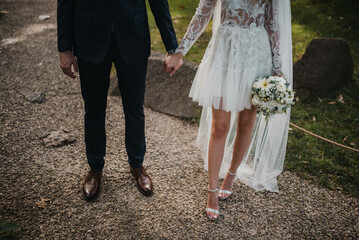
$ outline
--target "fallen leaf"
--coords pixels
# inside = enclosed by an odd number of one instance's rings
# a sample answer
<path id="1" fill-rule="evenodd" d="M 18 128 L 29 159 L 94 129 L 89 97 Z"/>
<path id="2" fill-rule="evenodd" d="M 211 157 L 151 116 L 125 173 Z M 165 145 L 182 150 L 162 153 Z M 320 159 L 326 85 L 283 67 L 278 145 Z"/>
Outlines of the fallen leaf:
<path id="1" fill-rule="evenodd" d="M 343 140 L 344 143 L 347 139 L 349 137 L 347 136 L 346 136 Z"/>
<path id="2" fill-rule="evenodd" d="M 51 200 L 52 199 L 42 199 L 36 203 L 38 207 L 43 208 L 45 208 L 47 206 L 47 202 Z"/>
<path id="3" fill-rule="evenodd" d="M 320 98 L 317 99 L 319 100 L 317 101 L 322 102 L 322 99 Z"/>
<path id="4" fill-rule="evenodd" d="M 301 159 L 301 153 L 299 156 L 299 159 Z"/>
<path id="5" fill-rule="evenodd" d="M 332 102 L 328 102 L 328 104 L 333 105 L 338 103 L 335 101 L 330 101 Z"/>
<path id="6" fill-rule="evenodd" d="M 356 146 L 356 143 L 355 142 L 351 142 L 350 145 L 352 146 Z"/>
<path id="7" fill-rule="evenodd" d="M 337 99 L 337 101 L 338 101 L 344 104 L 345 103 L 343 98 L 342 94 L 340 94 Z"/>
<path id="8" fill-rule="evenodd" d="M 316 121 L 316 119 L 314 115 L 313 117 L 313 121 Z"/>

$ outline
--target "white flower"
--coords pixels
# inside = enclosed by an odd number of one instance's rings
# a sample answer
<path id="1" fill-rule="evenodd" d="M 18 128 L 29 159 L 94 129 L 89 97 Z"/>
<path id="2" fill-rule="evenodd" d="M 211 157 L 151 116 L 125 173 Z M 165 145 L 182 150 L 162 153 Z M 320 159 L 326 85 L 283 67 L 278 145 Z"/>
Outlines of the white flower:
<path id="1" fill-rule="evenodd" d="M 269 80 L 267 79 L 261 79 L 259 82 L 260 85 L 262 89 L 269 90 L 272 86 L 269 82 Z"/>
<path id="2" fill-rule="evenodd" d="M 290 95 L 286 92 L 282 92 L 281 91 L 280 96 L 282 99 L 285 99 Z"/>
<path id="3" fill-rule="evenodd" d="M 279 83 L 284 85 L 287 81 L 282 77 L 278 77 L 277 80 Z"/>
<path id="4" fill-rule="evenodd" d="M 267 78 L 269 79 L 267 80 L 271 81 L 276 80 L 276 77 L 272 76 L 271 76 Z"/>
<path id="5" fill-rule="evenodd" d="M 293 97 L 290 97 L 289 94 L 285 94 L 285 96 L 283 98 L 285 104 L 291 104 L 293 101 Z"/>
<path id="6" fill-rule="evenodd" d="M 255 83 L 253 85 L 254 88 L 260 88 L 261 86 L 258 81 L 255 81 Z"/>
<path id="7" fill-rule="evenodd" d="M 279 106 L 279 102 L 276 100 L 275 100 L 271 102 L 272 106 L 274 107 L 278 107 Z"/>
<path id="8" fill-rule="evenodd" d="M 260 99 L 259 99 L 258 95 L 254 95 L 252 99 L 252 103 L 255 105 L 258 105 L 260 103 Z"/>
<path id="9" fill-rule="evenodd" d="M 286 86 L 283 84 L 277 84 L 276 87 L 277 90 L 281 92 L 285 91 L 286 90 Z"/>
<path id="10" fill-rule="evenodd" d="M 292 104 L 293 102 L 293 97 L 289 97 L 289 95 L 285 100 L 286 103 L 288 104 Z"/>

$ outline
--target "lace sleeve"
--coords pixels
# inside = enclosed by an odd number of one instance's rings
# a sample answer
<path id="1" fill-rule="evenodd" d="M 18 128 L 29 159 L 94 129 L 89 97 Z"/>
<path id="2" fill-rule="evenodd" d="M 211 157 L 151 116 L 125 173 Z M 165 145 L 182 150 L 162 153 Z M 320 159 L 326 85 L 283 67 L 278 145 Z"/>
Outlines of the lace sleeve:
<path id="1" fill-rule="evenodd" d="M 273 73 L 281 74 L 282 72 L 282 65 L 280 53 L 280 44 L 279 40 L 280 36 L 279 27 L 276 16 L 277 14 L 273 9 L 273 0 L 268 0 L 267 3 L 265 19 L 265 27 L 269 37 L 271 48 L 272 53 L 273 69 Z"/>
<path id="2" fill-rule="evenodd" d="M 176 51 L 176 53 L 180 52 L 184 55 L 186 54 L 205 29 L 209 22 L 213 13 L 215 6 L 215 4 L 217 0 L 200 0 L 199 4 L 196 10 L 196 12 L 191 21 L 187 30 L 187 31 L 180 44 Z"/>

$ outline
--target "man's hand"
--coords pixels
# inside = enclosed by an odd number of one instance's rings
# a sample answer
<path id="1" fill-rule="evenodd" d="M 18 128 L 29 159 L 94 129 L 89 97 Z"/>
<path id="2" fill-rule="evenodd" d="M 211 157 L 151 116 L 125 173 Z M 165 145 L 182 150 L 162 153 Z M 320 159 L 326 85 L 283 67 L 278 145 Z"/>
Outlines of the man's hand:
<path id="1" fill-rule="evenodd" d="M 76 76 L 74 72 L 72 70 L 72 65 L 75 72 L 78 72 L 78 64 L 76 59 L 72 52 L 60 52 L 59 54 L 60 66 L 63 72 L 68 76 L 72 78 L 76 78 Z"/>
<path id="2" fill-rule="evenodd" d="M 177 54 L 166 55 L 163 61 L 163 65 L 162 65 L 165 72 L 170 73 L 170 77 L 171 76 L 181 67 L 183 63 L 182 56 L 183 56 L 182 53 L 175 53 Z"/>

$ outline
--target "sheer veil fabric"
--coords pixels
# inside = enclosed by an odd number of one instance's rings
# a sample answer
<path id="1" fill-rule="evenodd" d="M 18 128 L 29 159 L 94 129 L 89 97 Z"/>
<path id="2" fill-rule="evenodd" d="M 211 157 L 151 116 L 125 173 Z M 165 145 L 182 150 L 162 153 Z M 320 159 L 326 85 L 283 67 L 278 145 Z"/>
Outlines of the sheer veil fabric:
<path id="1" fill-rule="evenodd" d="M 267 121 L 262 114 L 257 114 L 252 133 L 250 145 L 240 166 L 237 171 L 236 180 L 238 179 L 242 182 L 255 190 L 266 190 L 274 192 L 278 192 L 277 176 L 282 172 L 285 156 L 287 143 L 290 113 L 290 109 L 288 109 L 287 114 L 276 115 Z M 292 84 L 292 51 L 291 28 L 291 19 L 290 0 L 268 0 L 271 2 L 272 12 L 271 20 L 275 22 L 275 35 L 277 48 L 273 57 L 273 62 L 274 68 L 272 74 L 276 69 L 276 62 L 280 62 L 281 71 Z M 212 119 L 212 107 L 203 105 L 201 120 L 197 139 L 197 143 L 203 155 L 205 161 L 204 166 L 208 171 L 208 148 L 211 131 Z M 220 172 L 220 177 L 224 178 L 230 166 L 232 158 L 234 143 L 236 135 L 237 127 L 238 112 L 231 110 L 230 130 L 226 139 L 224 157 Z M 215 36 L 221 27 L 221 14 L 222 4 L 232 4 L 238 6 L 248 4 L 249 0 L 217 0 L 213 12 L 213 36 Z M 211 7 L 209 3 L 216 0 L 200 0 L 209 4 L 202 4 L 202 8 L 196 10 L 206 14 L 200 18 L 191 21 L 202 23 L 208 23 L 208 15 L 205 7 Z M 191 40 L 179 47 L 181 52 L 185 53 L 195 41 Z M 215 44 L 210 43 L 205 54 L 209 56 L 217 50 Z M 248 108 L 249 100 L 248 102 L 236 110 Z M 268 68 L 264 68 L 263 72 L 270 73 L 266 69 Z M 199 37 L 193 35 L 193 39 Z M 259 68 L 262 66 L 253 66 Z M 200 89 L 199 86 L 194 89 Z M 190 93 L 190 96 L 196 94 Z"/>

